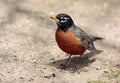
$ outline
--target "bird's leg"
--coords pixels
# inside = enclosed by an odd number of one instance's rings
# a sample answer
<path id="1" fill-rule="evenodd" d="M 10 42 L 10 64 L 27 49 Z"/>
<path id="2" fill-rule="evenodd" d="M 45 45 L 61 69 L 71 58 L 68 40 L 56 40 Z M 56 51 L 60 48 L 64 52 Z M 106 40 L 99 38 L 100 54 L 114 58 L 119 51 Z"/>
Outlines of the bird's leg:
<path id="1" fill-rule="evenodd" d="M 70 55 L 66 62 L 64 66 L 64 70 L 65 69 L 70 60 L 72 55 Z"/>

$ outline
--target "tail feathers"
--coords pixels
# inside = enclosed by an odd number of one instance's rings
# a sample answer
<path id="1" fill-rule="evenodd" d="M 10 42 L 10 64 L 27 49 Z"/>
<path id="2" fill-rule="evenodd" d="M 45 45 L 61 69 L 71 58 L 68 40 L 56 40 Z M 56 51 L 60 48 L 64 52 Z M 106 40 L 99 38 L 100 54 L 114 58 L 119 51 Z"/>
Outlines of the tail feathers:
<path id="1" fill-rule="evenodd" d="M 104 38 L 98 37 L 92 37 L 93 42 L 94 41 L 98 40 L 102 40 Z"/>
<path id="2" fill-rule="evenodd" d="M 94 40 L 92 41 L 100 40 L 104 39 L 100 37 L 94 37 Z"/>

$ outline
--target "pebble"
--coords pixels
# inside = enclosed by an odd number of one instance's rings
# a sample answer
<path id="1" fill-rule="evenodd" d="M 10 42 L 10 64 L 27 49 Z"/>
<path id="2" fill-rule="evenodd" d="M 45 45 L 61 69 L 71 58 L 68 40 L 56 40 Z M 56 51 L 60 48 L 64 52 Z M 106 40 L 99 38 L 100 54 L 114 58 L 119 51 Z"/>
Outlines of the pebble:
<path id="1" fill-rule="evenodd" d="M 96 70 L 100 70 L 101 68 L 102 67 L 98 66 L 97 65 Z"/>

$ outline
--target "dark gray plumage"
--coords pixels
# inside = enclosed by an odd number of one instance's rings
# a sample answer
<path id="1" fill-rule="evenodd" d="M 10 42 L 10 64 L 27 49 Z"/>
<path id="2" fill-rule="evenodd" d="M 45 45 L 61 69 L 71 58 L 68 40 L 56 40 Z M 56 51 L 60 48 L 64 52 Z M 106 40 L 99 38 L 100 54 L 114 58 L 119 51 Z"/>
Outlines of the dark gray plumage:
<path id="1" fill-rule="evenodd" d="M 98 37 L 94 37 L 96 36 L 89 35 L 86 33 L 81 29 L 73 24 L 69 29 L 68 27 L 68 31 L 74 32 L 76 36 L 77 37 L 81 39 L 82 41 L 82 46 L 86 49 L 92 51 L 96 50 L 96 48 L 94 46 L 93 41 L 100 40 L 104 38 Z"/>

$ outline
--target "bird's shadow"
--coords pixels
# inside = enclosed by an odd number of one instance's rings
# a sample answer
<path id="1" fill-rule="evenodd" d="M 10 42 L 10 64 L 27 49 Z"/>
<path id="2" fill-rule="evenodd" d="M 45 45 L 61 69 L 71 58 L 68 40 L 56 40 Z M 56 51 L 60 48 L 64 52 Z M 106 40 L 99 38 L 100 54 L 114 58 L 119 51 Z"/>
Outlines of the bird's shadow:
<path id="1" fill-rule="evenodd" d="M 88 66 L 96 60 L 96 58 L 90 59 L 92 57 L 96 55 L 101 53 L 103 51 L 98 50 L 97 51 L 89 52 L 83 55 L 82 57 L 78 56 L 72 56 L 69 63 L 68 62 L 68 67 L 64 70 L 69 71 L 76 71 L 77 69 L 81 69 L 87 66 Z M 63 63 L 64 65 L 67 59 L 64 59 L 55 61 L 49 63 L 49 65 L 55 67 L 59 69 L 63 69 Z"/>

